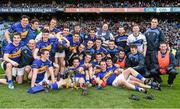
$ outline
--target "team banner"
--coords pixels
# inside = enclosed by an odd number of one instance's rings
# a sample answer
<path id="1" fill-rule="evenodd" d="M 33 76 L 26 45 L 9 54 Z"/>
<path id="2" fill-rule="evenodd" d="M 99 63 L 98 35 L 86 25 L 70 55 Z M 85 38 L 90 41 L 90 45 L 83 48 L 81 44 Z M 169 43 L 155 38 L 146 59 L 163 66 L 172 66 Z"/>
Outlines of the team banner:
<path id="1" fill-rule="evenodd" d="M 56 9 L 54 8 L 6 8 L 2 7 L 4 8 L 0 8 L 0 12 L 3 13 L 55 13 L 56 11 Z"/>

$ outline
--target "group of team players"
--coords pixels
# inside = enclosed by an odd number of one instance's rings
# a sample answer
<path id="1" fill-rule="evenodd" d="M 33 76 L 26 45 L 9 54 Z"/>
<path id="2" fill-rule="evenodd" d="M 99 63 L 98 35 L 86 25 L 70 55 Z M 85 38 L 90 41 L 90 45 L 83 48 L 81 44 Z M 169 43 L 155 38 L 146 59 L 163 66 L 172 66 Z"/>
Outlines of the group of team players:
<path id="1" fill-rule="evenodd" d="M 168 82 L 168 86 L 172 87 L 175 78 L 177 74 L 175 67 L 176 62 L 174 56 L 169 49 L 162 32 L 157 26 L 158 24 L 158 19 L 154 18 L 151 21 L 151 26 L 144 34 L 140 33 L 140 28 L 138 24 L 133 25 L 131 34 L 127 36 L 123 27 L 119 27 L 119 35 L 114 37 L 108 29 L 108 24 L 104 23 L 101 29 L 97 30 L 93 27 L 89 29 L 88 33 L 83 33 L 81 30 L 80 25 L 75 25 L 74 29 L 71 33 L 67 24 L 61 30 L 56 27 L 58 22 L 55 18 L 51 19 L 50 23 L 40 26 L 38 19 L 32 19 L 29 24 L 29 16 L 23 15 L 20 22 L 13 24 L 5 33 L 5 39 L 2 45 L 3 61 L 1 65 L 6 74 L 5 79 L 0 79 L 1 83 L 7 84 L 9 89 L 14 89 L 14 80 L 19 84 L 23 83 L 24 75 L 26 75 L 27 79 L 31 81 L 31 89 L 37 86 L 47 84 L 50 89 L 74 87 L 85 89 L 89 86 L 97 86 L 98 89 L 103 89 L 107 84 L 118 88 L 119 86 L 138 91 L 145 92 L 150 88 L 159 90 L 162 83 L 160 75 L 167 74 L 169 75 Z"/>

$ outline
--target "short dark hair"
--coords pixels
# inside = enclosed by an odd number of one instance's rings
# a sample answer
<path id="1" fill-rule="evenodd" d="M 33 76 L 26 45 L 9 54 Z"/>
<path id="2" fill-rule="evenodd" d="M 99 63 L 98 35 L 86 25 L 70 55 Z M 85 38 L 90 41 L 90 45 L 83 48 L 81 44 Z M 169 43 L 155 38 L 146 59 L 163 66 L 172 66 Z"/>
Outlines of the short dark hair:
<path id="1" fill-rule="evenodd" d="M 75 57 L 74 56 L 73 61 L 76 60 L 78 60 L 80 63 L 80 58 L 79 57 Z"/>
<path id="2" fill-rule="evenodd" d="M 169 44 L 165 41 L 161 41 L 160 43 L 161 44 L 159 45 L 164 44 L 168 45 Z"/>
<path id="3" fill-rule="evenodd" d="M 29 22 L 32 24 L 36 23 L 34 22 L 39 22 L 39 20 L 37 19 L 33 19 Z"/>
<path id="4" fill-rule="evenodd" d="M 63 31 L 66 27 L 67 28 L 69 29 L 69 27 L 66 23 L 63 27 Z"/>
<path id="5" fill-rule="evenodd" d="M 74 27 L 79 26 L 80 26 L 80 23 L 77 23 L 77 25 L 76 23 Z"/>
<path id="6" fill-rule="evenodd" d="M 21 17 L 21 21 L 24 17 L 25 18 L 29 19 L 29 16 L 25 15 L 22 15 Z"/>
<path id="7" fill-rule="evenodd" d="M 153 20 L 157 20 L 158 22 L 158 19 L 154 17 L 154 18 L 151 19 L 151 22 Z"/>
<path id="8" fill-rule="evenodd" d="M 95 56 L 100 55 L 102 56 L 103 55 L 99 52 L 95 54 Z"/>
<path id="9" fill-rule="evenodd" d="M 123 48 L 121 47 L 119 47 L 119 52 L 125 52 Z"/>
<path id="10" fill-rule="evenodd" d="M 41 49 L 39 53 L 40 53 L 40 56 L 43 54 L 47 51 L 49 52 L 49 50 L 47 49 Z"/>
<path id="11" fill-rule="evenodd" d="M 132 48 L 136 48 L 137 50 L 137 45 L 133 44 L 132 44 L 128 47 Z"/>
<path id="12" fill-rule="evenodd" d="M 110 57 L 106 57 L 106 61 L 109 60 L 113 61 L 112 60 L 112 58 Z"/>
<path id="13" fill-rule="evenodd" d="M 99 65 L 103 62 L 107 63 L 106 62 L 106 60 L 101 60 L 99 64 Z"/>
<path id="14" fill-rule="evenodd" d="M 115 44 L 115 41 L 111 39 L 111 40 L 108 41 L 110 42 L 114 42 Z"/>
<path id="15" fill-rule="evenodd" d="M 51 20 L 56 20 L 54 21 L 58 22 L 57 18 L 53 17 L 52 18 Z"/>
<path id="16" fill-rule="evenodd" d="M 21 34 L 17 32 L 15 32 L 14 31 L 13 36 L 17 35 L 21 37 Z"/>
<path id="17" fill-rule="evenodd" d="M 93 27 L 92 26 L 89 30 L 89 33 L 91 31 L 95 31 L 96 33 L 96 29 Z"/>
<path id="18" fill-rule="evenodd" d="M 96 38 L 96 40 L 100 40 L 102 43 L 102 39 L 100 38 Z"/>

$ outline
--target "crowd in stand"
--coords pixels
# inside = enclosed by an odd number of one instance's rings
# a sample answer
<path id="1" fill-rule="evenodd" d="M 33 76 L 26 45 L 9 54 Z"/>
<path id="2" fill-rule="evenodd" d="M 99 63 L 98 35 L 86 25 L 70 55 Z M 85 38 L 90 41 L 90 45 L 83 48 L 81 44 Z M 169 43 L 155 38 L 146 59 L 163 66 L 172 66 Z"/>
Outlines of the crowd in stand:
<path id="1" fill-rule="evenodd" d="M 48 3 L 36 2 L 35 3 L 31 2 L 27 3 L 29 2 L 22 3 L 21 1 L 20 3 L 12 1 L 12 2 L 5 3 L 1 3 L 0 7 L 15 7 L 28 8 L 32 7 L 41 8 L 51 8 L 49 7 L 57 8 L 55 7 L 62 8 L 125 8 L 142 7 L 176 7 L 180 6 L 180 3 L 177 1 L 171 0 L 173 1 L 159 0 L 153 0 L 147 1 L 137 0 L 139 1 L 130 0 L 126 1 L 126 0 L 119 1 L 113 0 L 115 1 L 106 1 L 102 0 L 98 1 L 84 1 L 79 0 L 78 2 L 75 0 L 73 1 L 56 1 Z"/>

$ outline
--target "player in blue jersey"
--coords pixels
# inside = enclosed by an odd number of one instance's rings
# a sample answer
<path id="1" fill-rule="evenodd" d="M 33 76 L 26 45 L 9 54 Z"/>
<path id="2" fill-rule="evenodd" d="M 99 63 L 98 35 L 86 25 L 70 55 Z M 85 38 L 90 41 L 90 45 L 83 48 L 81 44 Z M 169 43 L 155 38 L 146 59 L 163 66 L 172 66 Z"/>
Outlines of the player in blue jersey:
<path id="1" fill-rule="evenodd" d="M 80 59 L 77 57 L 76 56 L 73 60 L 73 65 L 69 67 L 70 69 L 71 70 L 76 72 L 74 75 L 73 79 L 73 83 L 80 87 L 80 88 L 84 89 L 85 85 L 85 74 L 84 70 L 85 70 L 84 66 L 80 66 Z"/>
<path id="2" fill-rule="evenodd" d="M 126 54 L 129 52 L 129 47 L 127 45 L 127 41 L 128 37 L 125 33 L 125 31 L 124 27 L 119 27 L 119 31 L 118 29 L 119 34 L 115 37 L 115 44 L 119 47 L 123 48 Z"/>
<path id="3" fill-rule="evenodd" d="M 79 35 L 80 34 L 76 34 L 72 35 L 74 36 L 70 35 L 67 37 L 66 37 L 69 42 L 70 42 L 70 46 L 66 51 L 67 56 L 70 56 L 65 58 L 68 58 L 66 59 L 68 64 L 70 64 L 70 60 L 72 60 L 71 56 L 72 57 L 75 53 L 76 55 L 78 47 L 81 43 L 81 40 L 79 39 L 81 39 Z"/>
<path id="4" fill-rule="evenodd" d="M 64 60 L 65 56 L 65 49 L 68 49 L 70 45 L 70 43 L 66 38 L 69 34 L 69 27 L 65 26 L 64 25 L 62 33 L 57 33 L 56 36 L 59 40 L 57 43 L 56 47 L 57 51 L 56 49 L 55 59 L 55 63 L 58 65 L 59 65 L 58 73 L 57 76 L 62 73 L 64 72 L 65 66 L 65 58 Z"/>
<path id="5" fill-rule="evenodd" d="M 85 51 L 85 53 L 89 53 L 93 55 L 95 54 L 95 50 L 93 49 L 94 43 L 92 40 L 88 40 L 87 43 Z"/>
<path id="6" fill-rule="evenodd" d="M 84 42 L 87 43 L 88 40 L 92 40 L 94 43 L 96 40 L 96 30 L 93 28 L 92 27 L 89 31 L 89 34 L 85 36 Z"/>
<path id="7" fill-rule="evenodd" d="M 35 59 L 39 59 L 38 51 L 39 53 L 42 49 L 46 49 L 50 51 L 50 55 L 49 59 L 52 61 L 54 61 L 54 56 L 56 51 L 55 47 L 56 49 L 56 45 L 58 41 L 58 39 L 56 38 L 49 38 L 49 34 L 50 34 L 48 30 L 44 29 L 46 30 L 43 30 L 43 36 L 41 40 L 37 42 L 35 52 L 34 50 L 33 56 Z"/>
<path id="8" fill-rule="evenodd" d="M 14 24 L 5 32 L 5 37 L 7 42 L 10 43 L 12 42 L 10 35 L 15 32 L 22 34 L 21 35 L 22 41 L 25 40 L 28 33 L 30 27 L 29 22 L 29 17 L 26 15 L 22 15 L 21 17 L 21 21 Z"/>
<path id="9" fill-rule="evenodd" d="M 58 20 L 56 18 L 52 18 L 49 24 L 49 28 L 50 34 L 51 34 L 55 36 L 58 32 L 59 32 L 61 31 L 57 28 Z"/>
<path id="10" fill-rule="evenodd" d="M 95 53 L 95 58 L 92 62 L 92 65 L 94 69 L 98 69 L 99 65 L 103 58 L 101 53 L 97 53 L 96 55 Z"/>
<path id="11" fill-rule="evenodd" d="M 116 46 L 114 40 L 109 40 L 108 47 L 106 49 L 109 55 L 109 57 L 113 57 L 113 63 L 115 63 L 117 59 L 117 57 L 119 50 Z"/>
<path id="12" fill-rule="evenodd" d="M 33 62 L 32 67 L 33 73 L 31 83 L 31 87 L 33 87 L 37 85 L 42 85 L 43 81 L 44 82 L 48 83 L 46 84 L 55 83 L 54 73 L 53 70 L 52 62 L 50 61 L 49 60 L 49 52 L 50 54 L 49 50 L 46 49 L 42 49 L 40 53 L 40 59 L 35 59 Z M 51 76 L 51 82 L 49 79 L 48 81 L 48 76 Z"/>
<path id="13" fill-rule="evenodd" d="M 107 68 L 112 69 L 114 71 L 118 69 L 118 67 L 112 62 L 112 58 L 108 57 L 106 59 Z"/>
<path id="14" fill-rule="evenodd" d="M 108 69 L 105 63 L 105 62 L 102 61 L 100 64 L 101 68 L 101 72 L 98 75 L 99 79 L 96 79 L 97 84 L 98 83 L 102 83 L 103 82 L 108 85 L 111 85 L 115 87 L 119 87 L 119 86 L 128 88 L 129 89 L 130 89 L 142 92 L 146 92 L 146 89 L 151 89 L 149 88 L 158 89 L 159 87 L 159 85 L 155 83 L 148 85 L 146 85 L 149 81 L 146 79 L 140 74 L 133 69 L 131 68 L 129 68 L 123 71 L 124 70 L 118 70 L 113 72 L 113 70 L 112 69 Z M 105 71 L 107 72 L 104 72 Z"/>
<path id="15" fill-rule="evenodd" d="M 26 38 L 24 41 L 25 45 L 26 44 L 30 41 L 28 40 L 35 39 L 36 39 L 36 36 L 41 32 L 37 29 L 39 29 L 39 20 L 37 19 L 32 19 L 30 22 L 31 25 Z"/>
<path id="16" fill-rule="evenodd" d="M 105 57 L 107 54 L 107 50 L 106 49 L 102 47 L 102 40 L 100 38 L 96 38 L 94 50 L 95 50 L 95 54 L 100 53 L 101 53 L 103 58 L 105 58 Z"/>
<path id="17" fill-rule="evenodd" d="M 73 65 L 72 64 L 72 59 L 75 57 L 79 57 L 81 61 L 82 59 L 83 61 L 83 59 L 85 55 L 85 44 L 83 43 L 81 43 L 76 51 L 77 52 L 72 53 L 68 58 L 67 61 L 69 66 Z"/>
<path id="18" fill-rule="evenodd" d="M 21 37 L 19 33 L 14 33 L 13 36 L 13 42 L 7 45 L 4 51 L 4 55 L 3 58 L 4 62 L 2 62 L 3 70 L 4 68 L 7 77 L 8 87 L 10 89 L 14 89 L 14 88 L 12 77 L 14 71 L 15 73 L 14 77 L 15 75 L 16 77 L 16 69 L 13 70 L 13 66 L 14 67 L 16 68 L 20 66 L 19 65 L 21 54 L 22 44 L 20 43 L 21 39 Z M 17 77 L 18 79 L 18 74 Z"/>
<path id="19" fill-rule="evenodd" d="M 76 34 L 78 34 L 81 40 L 84 40 L 85 36 L 85 32 L 84 34 L 81 30 L 80 24 L 76 24 L 74 27 L 74 31 L 73 31 L 70 33 L 74 36 Z"/>
<path id="20" fill-rule="evenodd" d="M 80 61 L 80 65 L 84 67 L 85 75 L 86 73 L 86 79 L 85 77 L 86 81 L 86 84 L 90 85 L 90 78 L 92 77 L 93 73 L 93 69 L 91 61 L 92 61 L 92 55 L 90 53 L 86 53 L 83 60 Z"/>
<path id="21" fill-rule="evenodd" d="M 102 88 L 106 87 L 106 81 L 100 79 L 102 78 L 99 77 L 103 77 L 101 76 L 107 73 L 107 72 L 110 73 L 108 72 L 113 72 L 113 70 L 111 68 L 107 69 L 106 61 L 102 60 L 99 64 L 99 68 L 97 71 L 97 68 L 94 72 L 94 74 L 91 79 L 91 83 L 94 85 L 98 85 L 97 86 L 98 89 L 102 89 Z"/>

